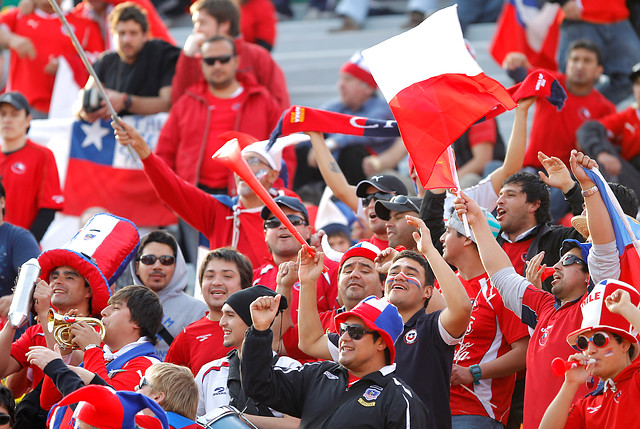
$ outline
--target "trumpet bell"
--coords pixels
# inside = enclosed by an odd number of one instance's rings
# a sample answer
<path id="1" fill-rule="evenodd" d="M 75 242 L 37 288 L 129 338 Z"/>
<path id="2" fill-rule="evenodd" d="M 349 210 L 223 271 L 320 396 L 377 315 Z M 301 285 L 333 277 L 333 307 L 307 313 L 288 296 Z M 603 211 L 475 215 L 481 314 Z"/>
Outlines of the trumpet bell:
<path id="1" fill-rule="evenodd" d="M 79 349 L 79 347 L 74 344 L 70 330 L 71 325 L 76 322 L 83 321 L 93 327 L 100 336 L 101 340 L 103 340 L 105 335 L 105 329 L 103 324 L 99 319 L 88 317 L 77 317 L 61 315 L 50 309 L 48 315 L 47 328 L 53 334 L 54 338 L 60 347 L 66 349 Z"/>

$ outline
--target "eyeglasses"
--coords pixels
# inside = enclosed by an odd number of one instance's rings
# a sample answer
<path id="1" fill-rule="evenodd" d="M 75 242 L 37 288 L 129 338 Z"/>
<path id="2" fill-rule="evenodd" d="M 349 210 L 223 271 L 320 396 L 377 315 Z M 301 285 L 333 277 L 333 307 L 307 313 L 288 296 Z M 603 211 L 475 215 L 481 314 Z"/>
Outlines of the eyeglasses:
<path id="1" fill-rule="evenodd" d="M 348 333 L 350 338 L 356 341 L 362 339 L 364 335 L 369 334 L 373 334 L 376 332 L 367 330 L 362 326 L 354 324 L 340 323 L 339 334 L 341 337 L 346 332 Z"/>
<path id="2" fill-rule="evenodd" d="M 264 229 L 274 229 L 279 227 L 283 224 L 277 217 L 274 217 L 269 219 L 264 222 Z M 287 217 L 291 222 L 294 226 L 305 225 L 307 224 L 305 220 L 301 217 L 296 215 L 287 215 Z"/>
<path id="3" fill-rule="evenodd" d="M 389 193 L 381 192 L 376 192 L 372 194 L 367 194 L 366 196 L 362 198 L 363 206 L 365 207 L 369 205 L 372 200 L 379 201 L 377 200 L 390 201 L 393 197 L 394 195 Z"/>
<path id="4" fill-rule="evenodd" d="M 140 380 L 140 381 L 137 387 L 136 386 L 136 390 L 140 390 L 144 388 L 146 386 L 151 386 L 151 384 L 145 376 L 143 376 Z"/>
<path id="5" fill-rule="evenodd" d="M 158 257 L 154 255 L 142 255 L 139 259 L 140 262 L 145 265 L 153 265 L 158 259 L 162 265 L 167 266 L 173 265 L 175 262 L 175 257 L 170 255 L 163 255 Z"/>
<path id="6" fill-rule="evenodd" d="M 4 425 L 9 423 L 10 421 L 10 416 L 7 414 L 0 414 L 0 425 Z"/>
<path id="7" fill-rule="evenodd" d="M 235 56 L 233 55 L 223 55 L 225 56 L 211 57 L 203 57 L 202 60 L 206 65 L 212 66 L 216 64 L 216 62 L 220 62 L 220 64 L 226 64 Z"/>
<path id="8" fill-rule="evenodd" d="M 579 264 L 587 267 L 587 263 L 577 256 L 572 254 L 565 254 L 561 259 L 560 261 L 563 267 L 564 266 L 569 266 L 573 264 Z"/>
<path id="9" fill-rule="evenodd" d="M 576 348 L 582 351 L 587 350 L 589 342 L 592 342 L 597 348 L 601 348 L 606 346 L 609 342 L 609 335 L 604 332 L 597 332 L 591 337 L 579 336 L 576 341 Z"/>

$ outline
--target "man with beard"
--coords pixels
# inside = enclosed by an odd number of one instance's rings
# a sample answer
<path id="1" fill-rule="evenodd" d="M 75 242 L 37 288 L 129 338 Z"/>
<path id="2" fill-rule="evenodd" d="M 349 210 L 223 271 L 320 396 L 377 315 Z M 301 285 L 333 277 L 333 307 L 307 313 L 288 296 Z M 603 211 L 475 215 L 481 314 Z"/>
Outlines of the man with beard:
<path id="1" fill-rule="evenodd" d="M 386 221 L 386 228 L 388 240 L 388 246 L 394 248 L 398 246 L 402 246 L 407 249 L 416 250 L 416 243 L 413 237 L 413 233 L 419 231 L 415 227 L 408 224 L 406 216 L 412 216 L 417 217 L 420 211 L 421 199 L 414 197 L 414 198 L 403 195 L 394 196 L 390 201 L 385 201 L 381 200 L 375 203 L 375 211 L 378 218 Z"/>

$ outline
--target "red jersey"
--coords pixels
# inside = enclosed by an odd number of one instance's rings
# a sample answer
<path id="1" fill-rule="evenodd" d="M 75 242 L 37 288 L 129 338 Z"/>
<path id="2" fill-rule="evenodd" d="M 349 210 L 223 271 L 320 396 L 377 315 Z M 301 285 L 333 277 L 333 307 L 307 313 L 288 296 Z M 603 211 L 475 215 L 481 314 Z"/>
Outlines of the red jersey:
<path id="1" fill-rule="evenodd" d="M 510 243 L 506 241 L 502 244 L 502 248 L 508 256 L 516 272 L 521 274 L 525 274 L 525 265 L 527 253 L 530 246 L 532 242 L 534 237 L 532 237 L 527 239 Z"/>
<path id="2" fill-rule="evenodd" d="M 240 28 L 243 37 L 247 42 L 256 43 L 261 40 L 273 47 L 275 43 L 277 18 L 275 8 L 273 4 L 270 0 L 249 0 L 241 3 Z"/>
<path id="3" fill-rule="evenodd" d="M 19 150 L 9 153 L 0 153 L 0 175 L 6 194 L 6 213 L 3 220 L 26 229 L 31 228 L 39 210 L 45 208 L 57 210 L 62 210 L 64 198 L 61 190 L 57 167 L 53 153 L 45 147 L 27 140 L 26 145 Z"/>
<path id="4" fill-rule="evenodd" d="M 524 293 L 522 301 L 522 321 L 534 329 L 528 346 L 526 363 L 527 371 L 524 400 L 524 429 L 537 429 L 546 410 L 559 391 L 565 378 L 553 376 L 550 370 L 551 361 L 557 357 L 566 358 L 576 352 L 566 341 L 567 335 L 581 326 L 582 318 L 580 303 L 584 298 L 565 304 L 558 308 L 555 299 L 552 294 L 529 285 Z M 580 398 L 588 393 L 588 389 L 583 385 L 576 394 L 575 399 Z"/>
<path id="5" fill-rule="evenodd" d="M 608 389 L 595 395 L 579 399 L 571 408 L 565 428 L 634 428 L 638 423 L 638 413 L 633 411 L 638 405 L 640 398 L 640 363 L 637 359 L 613 379 L 617 390 Z"/>
<path id="6" fill-rule="evenodd" d="M 35 388 L 44 377 L 43 371 L 35 365 L 31 366 L 26 357 L 27 352 L 29 352 L 29 347 L 34 346 L 47 346 L 42 327 L 40 324 L 35 324 L 26 329 L 25 333 L 21 335 L 19 339 L 15 341 L 11 344 L 11 350 L 10 354 L 23 368 L 30 367 L 33 371 L 33 379 L 31 384 L 31 388 Z"/>
<path id="7" fill-rule="evenodd" d="M 374 234 L 371 238 L 367 239 L 360 240 L 360 242 L 365 241 L 369 242 L 374 245 L 378 247 L 381 250 L 385 250 L 388 246 L 388 240 L 384 240 L 378 239 Z"/>
<path id="8" fill-rule="evenodd" d="M 608 137 L 612 144 L 621 148 L 620 156 L 626 160 L 629 160 L 640 154 L 640 118 L 638 117 L 639 111 L 632 106 L 623 111 L 607 116 L 599 120 L 606 129 Z"/>
<path id="9" fill-rule="evenodd" d="M 491 285 L 488 275 L 484 273 L 480 276 L 467 280 L 458 275 L 472 303 L 471 319 L 463 338 L 456 347 L 454 358 L 455 364 L 465 367 L 494 360 L 511 350 L 510 344 L 528 336 L 527 328 L 514 313 L 505 307 L 501 297 L 496 288 Z M 480 380 L 480 384 L 465 386 L 472 389 L 477 395 L 472 394 L 461 386 L 451 386 L 450 401 L 452 415 L 481 415 L 488 416 L 506 425 L 508 418 L 516 377 L 516 373 L 505 377 Z"/>
<path id="10" fill-rule="evenodd" d="M 336 308 L 338 272 L 339 264 L 326 257 L 324 264 L 328 268 L 328 272 L 321 275 L 317 282 L 317 305 L 319 314 Z M 261 284 L 268 287 L 275 291 L 277 286 L 277 281 L 278 267 L 272 262 L 264 265 L 254 271 L 254 278 L 253 285 Z M 298 312 L 300 288 L 300 284 L 297 280 L 292 289 L 292 301 L 289 305 L 291 310 L 291 316 L 294 324 L 298 324 Z"/>
<path id="11" fill-rule="evenodd" d="M 564 108 L 559 112 L 551 103 L 543 102 L 536 103 L 535 113 L 529 141 L 526 152 L 523 165 L 541 169 L 542 165 L 537 159 L 538 150 L 551 157 L 557 157 L 569 166 L 569 158 L 571 150 L 577 148 L 576 141 L 576 131 L 585 121 L 598 119 L 615 112 L 615 106 L 596 90 L 592 90 L 589 94 L 582 96 L 575 95 L 566 89 L 566 76 L 558 73 L 557 78 L 567 93 L 567 97 Z"/>
<path id="12" fill-rule="evenodd" d="M 611 0 L 607 1 L 599 0 L 581 0 L 579 3 L 582 8 L 581 19 L 587 22 L 598 23 L 612 23 L 623 20 L 628 19 L 630 15 L 627 6 L 626 0 Z"/>
<path id="13" fill-rule="evenodd" d="M 223 347 L 223 333 L 217 321 L 210 321 L 206 316 L 201 319 L 187 326 L 175 338 L 168 351 L 165 361 L 190 368 L 195 377 L 202 366 L 211 361 L 225 357 L 232 348 Z"/>
<path id="14" fill-rule="evenodd" d="M 13 33 L 30 39 L 36 49 L 36 56 L 33 60 L 26 57 L 21 59 L 15 51 L 11 50 L 10 67 L 5 91 L 17 91 L 22 93 L 34 109 L 48 114 L 54 82 L 55 75 L 45 74 L 44 69 L 51 57 L 63 56 L 69 63 L 75 74 L 81 72 L 82 76 L 75 76 L 76 82 L 86 82 L 88 75 L 79 57 L 56 14 L 48 14 L 37 8 L 33 13 L 21 15 L 19 8 L 14 8 L 0 14 L 0 24 L 4 24 L 8 30 Z M 98 25 L 91 20 L 74 15 L 68 14 L 67 19 L 84 50 L 88 53 L 96 55 L 104 50 L 104 45 Z"/>

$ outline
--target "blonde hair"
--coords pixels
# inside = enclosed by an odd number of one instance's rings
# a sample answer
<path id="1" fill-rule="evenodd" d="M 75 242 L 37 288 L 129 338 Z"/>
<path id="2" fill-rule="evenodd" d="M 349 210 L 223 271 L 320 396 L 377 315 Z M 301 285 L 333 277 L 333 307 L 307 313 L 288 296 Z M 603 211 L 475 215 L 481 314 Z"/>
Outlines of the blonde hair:
<path id="1" fill-rule="evenodd" d="M 186 367 L 165 362 L 161 362 L 153 365 L 148 368 L 145 375 L 149 382 L 149 386 L 152 393 L 164 393 L 164 398 L 159 405 L 166 411 L 175 413 L 195 421 L 199 396 L 198 387 L 191 370 Z"/>

